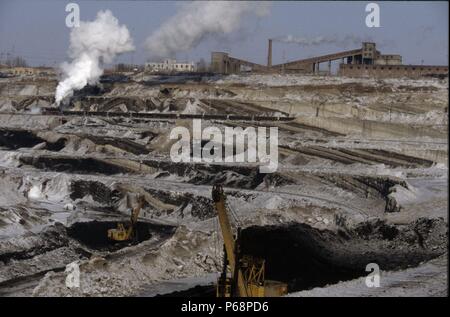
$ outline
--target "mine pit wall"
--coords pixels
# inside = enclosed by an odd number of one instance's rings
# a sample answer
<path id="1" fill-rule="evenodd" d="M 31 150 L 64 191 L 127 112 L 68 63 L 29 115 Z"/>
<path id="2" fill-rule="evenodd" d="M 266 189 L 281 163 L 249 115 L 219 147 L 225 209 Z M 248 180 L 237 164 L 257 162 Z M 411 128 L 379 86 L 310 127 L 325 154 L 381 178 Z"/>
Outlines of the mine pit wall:
<path id="1" fill-rule="evenodd" d="M 425 149 L 403 149 L 399 148 L 399 149 L 391 152 L 393 152 L 409 156 L 420 158 L 427 160 L 429 160 L 433 162 L 445 164 L 447 165 L 448 163 L 448 148 L 447 150 Z"/>
<path id="2" fill-rule="evenodd" d="M 64 124 L 65 120 L 63 117 L 48 116 L 38 115 L 24 115 L 4 114 L 0 114 L 0 126 L 6 127 L 26 129 L 31 129 L 35 130 L 37 129 L 48 130 L 52 130 L 58 126 Z"/>
<path id="3" fill-rule="evenodd" d="M 410 140 L 424 138 L 430 138 L 439 139 L 443 141 L 447 141 L 447 132 L 443 132 L 430 129 L 430 127 L 416 127 L 406 124 L 382 122 L 366 120 L 362 120 L 346 118 L 328 117 L 297 117 L 296 122 L 302 124 L 327 130 L 332 132 L 372 139 L 394 139 L 398 138 Z M 435 149 L 409 149 L 399 148 L 393 152 L 432 161 L 438 163 L 448 164 L 448 149 L 439 150 Z"/>
<path id="4" fill-rule="evenodd" d="M 264 107 L 287 113 L 289 117 L 300 116 L 333 117 L 340 117 L 344 116 L 363 119 L 364 118 L 381 118 L 387 113 L 384 111 L 368 108 L 360 109 L 362 108 L 357 108 L 352 104 L 338 103 L 328 103 L 324 104 L 318 103 L 312 103 L 308 101 L 299 101 L 289 100 L 283 101 L 283 100 L 275 102 L 271 101 L 259 100 L 258 104 Z"/>
<path id="5" fill-rule="evenodd" d="M 76 222 L 66 229 L 68 236 L 78 241 L 89 248 L 94 250 L 107 251 L 114 251 L 128 245 L 128 243 L 113 243 L 110 241 L 105 233 L 109 230 L 117 227 L 117 221 L 98 221 L 94 220 L 89 222 Z M 131 243 L 136 244 L 148 240 L 153 237 L 158 237 L 158 239 L 166 240 L 167 239 L 174 234 L 176 227 L 150 223 L 139 221 L 136 226 L 136 240 Z"/>
<path id="6" fill-rule="evenodd" d="M 355 77 L 367 77 L 386 78 L 394 77 L 402 78 L 400 77 L 417 78 L 431 76 L 448 76 L 448 66 L 417 65 L 362 65 L 340 64 L 338 73 L 340 76 Z"/>
<path id="7" fill-rule="evenodd" d="M 431 162 L 430 164 L 422 165 L 428 167 L 435 163 L 441 163 L 447 165 L 448 161 L 448 150 L 428 149 L 421 149 L 403 148 L 399 147 L 396 149 L 390 149 L 389 152 L 393 155 L 398 154 L 408 156 L 412 158 L 421 159 Z"/>
<path id="8" fill-rule="evenodd" d="M 384 270 L 396 270 L 418 265 L 419 263 L 436 257 L 446 252 L 448 231 L 446 223 L 441 219 L 432 220 L 421 218 L 405 226 L 394 226 L 380 220 L 374 220 L 359 224 L 351 228 L 342 228 L 337 231 L 329 230 L 320 230 L 304 224 L 294 223 L 289 223 L 281 225 L 257 226 L 249 226 L 241 231 L 241 248 L 243 253 L 266 259 L 266 278 L 286 282 L 290 292 L 300 289 L 311 289 L 366 275 L 365 268 L 368 263 L 377 263 Z"/>
<path id="9" fill-rule="evenodd" d="M 334 132 L 345 134 L 356 135 L 366 138 L 404 138 L 411 139 L 428 137 L 438 139 L 447 139 L 447 133 L 433 130 L 428 127 L 415 127 L 408 124 L 393 123 L 365 120 L 360 120 L 348 118 L 324 117 L 298 117 L 295 122 L 302 124 L 320 128 Z"/>

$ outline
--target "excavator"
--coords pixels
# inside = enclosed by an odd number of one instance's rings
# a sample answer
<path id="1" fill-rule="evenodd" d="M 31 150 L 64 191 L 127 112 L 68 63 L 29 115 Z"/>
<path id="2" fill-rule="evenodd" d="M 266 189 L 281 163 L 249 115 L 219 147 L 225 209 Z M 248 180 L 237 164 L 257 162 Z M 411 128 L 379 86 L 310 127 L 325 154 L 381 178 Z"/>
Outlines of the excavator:
<path id="1" fill-rule="evenodd" d="M 109 229 L 107 233 L 109 239 L 115 241 L 121 242 L 122 241 L 128 241 L 137 238 L 137 230 L 136 226 L 138 217 L 141 210 L 145 202 L 144 196 L 139 196 L 137 205 L 132 209 L 130 223 L 127 227 L 122 223 L 117 223 L 117 228 Z"/>
<path id="2" fill-rule="evenodd" d="M 216 290 L 217 297 L 275 297 L 287 294 L 287 284 L 282 282 L 265 279 L 265 260 L 249 255 L 245 255 L 241 253 L 240 232 L 240 227 L 237 231 L 237 238 L 235 239 L 227 213 L 226 204 L 226 198 L 222 186 L 217 184 L 212 187 L 212 197 L 218 217 L 224 242 L 224 261 L 221 275 L 218 279 Z"/>

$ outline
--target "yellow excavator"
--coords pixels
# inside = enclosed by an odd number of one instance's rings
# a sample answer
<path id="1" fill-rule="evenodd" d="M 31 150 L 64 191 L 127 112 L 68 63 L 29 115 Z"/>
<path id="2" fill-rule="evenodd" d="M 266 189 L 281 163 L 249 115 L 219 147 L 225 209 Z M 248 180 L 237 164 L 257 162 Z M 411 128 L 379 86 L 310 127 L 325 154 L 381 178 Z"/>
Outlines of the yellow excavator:
<path id="1" fill-rule="evenodd" d="M 107 233 L 109 239 L 115 241 L 128 241 L 133 239 L 137 237 L 137 229 L 136 227 L 139 214 L 145 202 L 144 196 L 139 196 L 137 205 L 132 209 L 130 223 L 127 228 L 123 223 L 117 223 L 117 228 L 109 229 Z"/>
<path id="2" fill-rule="evenodd" d="M 219 297 L 275 297 L 287 294 L 287 284 L 282 282 L 269 280 L 265 279 L 265 260 L 249 255 L 242 255 L 240 245 L 240 227 L 237 231 L 237 239 L 234 238 L 231 225 L 228 217 L 225 202 L 226 198 L 222 186 L 215 184 L 212 190 L 212 198 L 217 212 L 223 238 L 224 242 L 224 260 L 222 273 L 217 282 L 216 295 Z"/>

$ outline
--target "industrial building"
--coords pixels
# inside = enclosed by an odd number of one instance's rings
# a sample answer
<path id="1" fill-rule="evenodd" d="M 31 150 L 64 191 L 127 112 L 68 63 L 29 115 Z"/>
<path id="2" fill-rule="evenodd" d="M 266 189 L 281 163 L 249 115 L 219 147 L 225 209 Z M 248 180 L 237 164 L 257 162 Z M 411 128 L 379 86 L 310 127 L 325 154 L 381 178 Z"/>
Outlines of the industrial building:
<path id="1" fill-rule="evenodd" d="M 419 65 L 384 65 L 380 64 L 372 65 L 357 65 L 341 64 L 339 68 L 339 75 L 350 77 L 375 77 L 379 78 L 398 77 L 404 77 L 413 78 L 431 76 L 448 76 L 448 66 Z"/>
<path id="2" fill-rule="evenodd" d="M 7 75 L 16 76 L 21 76 L 25 75 L 32 76 L 32 75 L 36 76 L 45 76 L 55 74 L 55 70 L 53 68 L 49 67 L 12 67 L 4 65 L 0 65 L 0 73 Z"/>
<path id="3" fill-rule="evenodd" d="M 165 73 L 178 72 L 194 72 L 195 70 L 195 65 L 193 62 L 187 63 L 189 62 L 182 63 L 175 61 L 177 60 L 171 59 L 167 59 L 162 62 L 156 62 L 146 63 L 145 66 L 145 70 L 149 72 L 156 73 L 161 72 Z"/>
<path id="4" fill-rule="evenodd" d="M 229 54 L 224 52 L 212 52 L 211 59 L 211 70 L 216 73 L 227 74 L 246 72 L 267 72 L 268 70 L 266 66 L 239 59 L 229 56 Z"/>
<path id="5" fill-rule="evenodd" d="M 448 75 L 448 66 L 422 65 L 402 65 L 402 56 L 397 54 L 382 54 L 376 47 L 376 43 L 372 42 L 363 42 L 361 48 L 350 50 L 304 59 L 273 65 L 272 62 L 272 39 L 268 39 L 268 54 L 267 65 L 258 64 L 232 57 L 228 53 L 220 52 L 212 52 L 211 61 L 211 70 L 216 73 L 227 74 L 247 72 L 286 73 L 296 73 L 317 74 L 322 73 L 331 74 L 331 64 L 334 60 L 339 62 L 338 74 L 343 76 L 360 77 L 372 76 L 375 77 L 406 77 L 439 76 Z M 325 64 L 325 69 L 321 69 L 321 65 Z"/>

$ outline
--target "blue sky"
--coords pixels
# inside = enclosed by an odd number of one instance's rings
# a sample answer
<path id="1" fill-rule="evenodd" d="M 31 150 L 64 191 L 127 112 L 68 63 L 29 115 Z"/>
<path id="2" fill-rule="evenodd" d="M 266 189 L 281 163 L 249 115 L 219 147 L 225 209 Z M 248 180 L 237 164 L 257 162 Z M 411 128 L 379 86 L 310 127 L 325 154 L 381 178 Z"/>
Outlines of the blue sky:
<path id="1" fill-rule="evenodd" d="M 194 49 L 177 54 L 177 59 L 198 61 L 202 57 L 209 62 L 211 51 L 228 51 L 233 56 L 265 64 L 267 57 L 267 38 L 290 35 L 308 38 L 320 36 L 332 36 L 336 34 L 343 37 L 349 35 L 365 38 L 377 42 L 382 53 L 395 53 L 403 55 L 403 64 L 431 64 L 448 65 L 448 2 L 378 2 L 381 10 L 381 28 L 367 28 L 364 21 L 366 16 L 365 7 L 368 1 L 356 2 L 280 2 L 271 2 L 269 15 L 261 18 L 249 17 L 243 21 L 243 27 L 238 31 L 228 36 L 226 40 L 212 37 L 207 39 Z M 117 61 L 143 63 L 148 57 L 143 45 L 144 40 L 168 18 L 176 13 L 180 3 L 168 1 L 112 1 L 0 0 L 0 59 L 4 59 L 7 53 L 24 56 L 30 64 L 55 66 L 67 59 L 70 29 L 65 26 L 65 5 L 70 2 L 77 2 L 80 7 L 81 20 L 92 20 L 100 9 L 110 9 L 120 22 L 127 26 L 134 40 L 136 51 L 122 55 Z M 303 47 L 293 44 L 285 44 L 276 42 L 273 47 L 274 63 L 341 51 L 344 48 L 331 45 L 323 45 L 311 47 Z"/>

